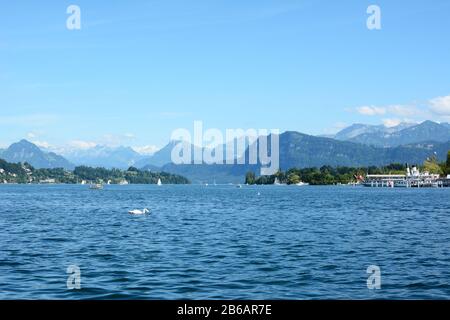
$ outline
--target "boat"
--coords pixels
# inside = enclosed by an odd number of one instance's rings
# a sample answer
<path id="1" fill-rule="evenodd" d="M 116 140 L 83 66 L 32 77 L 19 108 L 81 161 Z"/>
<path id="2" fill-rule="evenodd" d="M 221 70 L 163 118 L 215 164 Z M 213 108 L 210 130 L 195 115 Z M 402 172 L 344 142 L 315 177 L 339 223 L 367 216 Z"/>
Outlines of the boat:
<path id="1" fill-rule="evenodd" d="M 162 184 L 162 182 L 160 178 L 159 177 L 157 184 L 159 186 L 163 185 Z"/>
<path id="2" fill-rule="evenodd" d="M 103 184 L 91 184 L 89 188 L 93 190 L 99 190 L 103 189 Z"/>
<path id="3" fill-rule="evenodd" d="M 240 188 L 242 188 L 242 186 L 243 185 L 239 184 L 235 187 Z"/>
<path id="4" fill-rule="evenodd" d="M 400 188 L 411 188 L 434 187 L 443 187 L 443 183 L 439 179 L 439 174 L 432 174 L 428 172 L 420 172 L 418 168 L 415 165 L 411 170 L 408 166 L 405 174 L 371 174 L 367 175 L 363 181 L 363 185 L 367 187 L 377 187 Z"/>
<path id="5" fill-rule="evenodd" d="M 308 186 L 309 184 L 310 183 L 305 183 L 301 181 L 299 182 L 295 185 L 300 186 Z"/>
<path id="6" fill-rule="evenodd" d="M 284 186 L 288 184 L 284 183 L 281 183 L 279 179 L 277 178 L 275 178 L 275 180 L 273 184 L 273 185 L 280 186 Z"/>

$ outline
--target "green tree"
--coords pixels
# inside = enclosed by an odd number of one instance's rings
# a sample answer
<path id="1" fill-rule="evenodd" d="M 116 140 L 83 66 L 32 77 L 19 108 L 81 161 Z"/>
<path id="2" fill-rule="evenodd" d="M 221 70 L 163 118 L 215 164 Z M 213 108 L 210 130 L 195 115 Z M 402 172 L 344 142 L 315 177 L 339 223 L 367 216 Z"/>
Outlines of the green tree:
<path id="1" fill-rule="evenodd" d="M 427 171 L 433 174 L 443 174 L 443 171 L 437 160 L 435 156 L 432 157 L 424 161 L 423 170 L 426 171 Z"/>
<path id="2" fill-rule="evenodd" d="M 290 184 L 296 184 L 300 182 L 300 178 L 299 175 L 298 175 L 294 173 L 291 173 L 289 174 L 287 179 L 288 179 L 287 183 Z"/>
<path id="3" fill-rule="evenodd" d="M 447 174 L 450 174 L 450 149 L 447 154 L 446 169 L 447 167 Z"/>
<path id="4" fill-rule="evenodd" d="M 255 184 L 256 180 L 256 177 L 254 172 L 247 172 L 245 180 L 245 183 L 251 185 Z"/>

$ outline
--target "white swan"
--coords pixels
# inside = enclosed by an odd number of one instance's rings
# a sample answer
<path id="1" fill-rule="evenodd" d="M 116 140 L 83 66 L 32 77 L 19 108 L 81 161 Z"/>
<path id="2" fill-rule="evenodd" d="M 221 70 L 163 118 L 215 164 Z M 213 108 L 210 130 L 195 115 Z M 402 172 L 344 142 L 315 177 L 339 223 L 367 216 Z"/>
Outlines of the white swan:
<path id="1" fill-rule="evenodd" d="M 141 215 L 146 214 L 150 212 L 147 208 L 142 209 L 144 210 L 137 210 L 137 209 L 129 211 L 129 214 L 137 215 Z"/>

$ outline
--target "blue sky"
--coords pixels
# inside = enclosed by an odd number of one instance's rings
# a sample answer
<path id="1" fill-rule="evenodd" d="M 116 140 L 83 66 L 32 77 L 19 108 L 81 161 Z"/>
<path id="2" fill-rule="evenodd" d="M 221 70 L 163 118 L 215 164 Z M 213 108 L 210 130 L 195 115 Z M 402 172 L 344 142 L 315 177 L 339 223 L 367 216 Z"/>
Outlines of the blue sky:
<path id="1" fill-rule="evenodd" d="M 450 118 L 450 4 L 448 0 L 344 1 L 238 0 L 144 1 L 22 1 L 2 2 L 0 11 L 0 147 L 26 137 L 42 145 L 83 147 L 95 144 L 120 144 L 143 148 L 162 147 L 176 128 L 192 128 L 194 120 L 203 120 L 205 128 L 275 128 L 315 134 L 329 133 L 355 122 L 392 125 L 400 121 L 419 121 L 427 119 L 447 122 Z M 366 27 L 367 7 L 372 4 L 380 5 L 382 15 L 382 30 L 371 30 Z M 66 29 L 67 8 L 71 3 L 81 7 L 81 30 Z"/>

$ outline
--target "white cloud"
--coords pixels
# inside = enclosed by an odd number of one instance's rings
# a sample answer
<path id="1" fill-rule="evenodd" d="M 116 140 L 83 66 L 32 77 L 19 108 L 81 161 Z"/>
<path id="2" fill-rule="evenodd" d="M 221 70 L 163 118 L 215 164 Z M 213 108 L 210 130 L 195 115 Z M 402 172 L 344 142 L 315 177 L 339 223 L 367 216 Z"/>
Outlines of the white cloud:
<path id="1" fill-rule="evenodd" d="M 409 117 L 421 114 L 421 112 L 416 106 L 412 105 L 392 105 L 387 107 L 388 113 L 390 113 L 399 116 L 405 117 Z"/>
<path id="2" fill-rule="evenodd" d="M 94 147 L 97 146 L 97 143 L 89 141 L 75 140 L 69 142 L 69 146 L 72 148 L 77 149 L 89 149 Z"/>
<path id="3" fill-rule="evenodd" d="M 48 149 L 52 148 L 52 145 L 45 141 L 32 141 L 32 143 L 41 148 L 45 148 Z"/>
<path id="4" fill-rule="evenodd" d="M 418 123 L 424 119 L 428 119 L 432 118 L 430 112 L 425 108 L 421 107 L 416 103 L 401 105 L 403 104 L 396 104 L 381 106 L 364 106 L 356 108 L 357 112 L 363 115 L 370 116 L 385 116 L 386 118 L 381 120 L 386 127 L 392 127 L 396 126 L 401 123 Z"/>
<path id="5" fill-rule="evenodd" d="M 376 106 L 371 105 L 358 107 L 354 109 L 352 109 L 363 115 L 370 116 L 391 115 L 392 118 L 386 119 L 387 123 L 393 123 L 393 120 L 398 121 L 394 118 L 413 118 L 408 122 L 416 122 L 420 120 L 427 119 L 438 121 L 447 121 L 450 117 L 450 95 L 444 96 L 434 98 L 422 103 L 414 102 L 410 104 L 401 105 L 401 104 L 396 105 Z"/>
<path id="6" fill-rule="evenodd" d="M 403 122 L 401 119 L 383 119 L 382 121 L 385 127 L 389 127 L 388 128 L 397 126 L 398 125 Z"/>
<path id="7" fill-rule="evenodd" d="M 447 96 L 439 97 L 432 99 L 429 101 L 430 109 L 432 112 L 438 115 L 445 116 L 450 116 L 450 95 Z"/>
<path id="8" fill-rule="evenodd" d="M 115 147 L 124 144 L 129 143 L 129 141 L 137 139 L 136 138 L 136 136 L 132 133 L 127 133 L 123 134 L 104 134 L 101 139 L 100 138 L 99 144 L 104 145 Z"/>
<path id="9" fill-rule="evenodd" d="M 380 115 L 384 115 L 386 112 L 386 108 L 382 107 L 370 106 L 362 106 L 356 108 L 357 112 L 363 115 L 371 116 Z"/>
<path id="10" fill-rule="evenodd" d="M 143 155 L 151 155 L 158 151 L 159 149 L 161 149 L 154 145 L 145 145 L 147 146 L 133 147 L 132 148 L 132 149 L 139 153 Z"/>
<path id="11" fill-rule="evenodd" d="M 124 137 L 130 139 L 134 139 L 137 137 L 132 133 L 126 133 L 125 132 Z"/>

